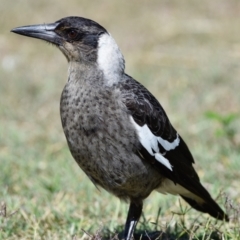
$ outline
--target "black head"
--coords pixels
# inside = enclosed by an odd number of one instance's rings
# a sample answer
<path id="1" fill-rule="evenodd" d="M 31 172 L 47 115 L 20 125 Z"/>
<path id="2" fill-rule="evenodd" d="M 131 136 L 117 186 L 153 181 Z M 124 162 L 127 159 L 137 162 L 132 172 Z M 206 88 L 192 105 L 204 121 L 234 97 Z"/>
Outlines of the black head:
<path id="1" fill-rule="evenodd" d="M 35 25 L 19 27 L 11 30 L 13 32 L 22 35 L 35 38 L 41 39 L 51 43 L 59 47 L 69 61 L 89 61 L 87 62 L 96 61 L 97 56 L 96 51 L 98 44 L 99 37 L 103 34 L 108 34 L 105 28 L 100 25 L 92 20 L 79 17 L 67 17 L 61 19 L 54 23 L 48 24 Z"/>

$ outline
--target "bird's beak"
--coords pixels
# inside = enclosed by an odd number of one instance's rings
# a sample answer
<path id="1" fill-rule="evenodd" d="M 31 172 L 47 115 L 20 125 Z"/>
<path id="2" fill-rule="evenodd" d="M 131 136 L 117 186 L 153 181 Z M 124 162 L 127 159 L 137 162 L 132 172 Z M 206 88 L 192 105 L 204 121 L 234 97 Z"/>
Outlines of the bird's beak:
<path id="1" fill-rule="evenodd" d="M 62 41 L 60 36 L 55 32 L 55 30 L 59 23 L 52 23 L 50 24 L 32 25 L 28 26 L 24 26 L 15 28 L 11 30 L 11 32 L 30 37 L 41 39 L 54 44 L 56 45 L 60 45 Z"/>

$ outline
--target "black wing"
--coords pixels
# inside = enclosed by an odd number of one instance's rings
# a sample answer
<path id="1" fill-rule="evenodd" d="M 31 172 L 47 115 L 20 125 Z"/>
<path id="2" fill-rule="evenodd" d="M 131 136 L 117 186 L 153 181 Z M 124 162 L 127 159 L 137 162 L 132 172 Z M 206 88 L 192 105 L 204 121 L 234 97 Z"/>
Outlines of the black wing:
<path id="1" fill-rule="evenodd" d="M 182 196 L 191 206 L 200 211 L 207 212 L 215 218 L 228 220 L 227 217 L 221 209 L 215 202 L 205 188 L 201 184 L 198 176 L 192 165 L 194 161 L 193 157 L 184 141 L 172 126 L 164 110 L 160 104 L 156 99 L 146 88 L 129 76 L 126 75 L 126 79 L 121 84 L 121 89 L 124 95 L 125 104 L 135 123 L 140 127 L 147 126 L 153 135 L 167 141 L 167 142 L 171 143 L 177 140 L 179 142 L 175 146 L 168 150 L 162 143 L 158 142 L 158 149 L 160 154 L 171 164 L 172 168 L 170 168 L 156 160 L 155 156 L 151 154 L 147 148 L 141 144 L 141 147 L 136 154 L 140 157 L 154 164 L 161 174 L 175 183 L 180 185 L 195 195 L 202 199 L 201 203 L 196 201 L 196 199 L 192 199 L 187 196 Z M 152 149 L 152 150 L 154 154 L 154 149 Z"/>

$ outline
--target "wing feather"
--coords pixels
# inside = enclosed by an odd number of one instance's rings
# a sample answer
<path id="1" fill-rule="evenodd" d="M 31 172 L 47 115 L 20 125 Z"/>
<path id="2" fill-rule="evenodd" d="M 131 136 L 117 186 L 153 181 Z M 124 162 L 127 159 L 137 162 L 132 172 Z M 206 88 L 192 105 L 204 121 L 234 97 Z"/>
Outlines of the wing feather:
<path id="1" fill-rule="evenodd" d="M 214 217 L 220 219 L 228 221 L 228 217 L 211 197 L 207 190 L 201 185 L 200 180 L 193 166 L 194 161 L 193 157 L 186 144 L 181 137 L 172 126 L 163 108 L 153 95 L 143 86 L 126 74 L 126 79 L 121 84 L 121 91 L 123 94 L 124 102 L 128 110 L 130 116 L 130 120 L 138 133 L 140 145 L 141 146 L 136 153 L 140 158 L 154 165 L 161 175 L 173 182 L 174 186 L 168 186 L 172 189 L 169 189 L 167 185 L 163 190 L 175 191 L 188 202 L 191 206 L 200 211 L 207 212 Z"/>

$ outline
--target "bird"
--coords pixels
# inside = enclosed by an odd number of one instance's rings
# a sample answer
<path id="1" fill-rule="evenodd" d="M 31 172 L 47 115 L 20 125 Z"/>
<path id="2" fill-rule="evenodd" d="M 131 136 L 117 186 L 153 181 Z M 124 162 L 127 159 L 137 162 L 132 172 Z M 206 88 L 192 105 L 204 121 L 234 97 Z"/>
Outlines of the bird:
<path id="1" fill-rule="evenodd" d="M 179 195 L 193 208 L 201 212 L 206 213 L 219 220 L 229 221 L 228 217 L 201 183 L 198 175 L 193 166 L 194 159 L 188 147 L 182 138 L 172 125 L 165 111 L 157 99 L 140 83 L 125 73 L 125 60 L 116 42 L 109 32 L 102 26 L 95 21 L 82 17 L 73 16 L 63 18 L 53 23 L 23 26 L 12 29 L 12 32 L 22 35 L 43 40 L 56 46 L 65 56 L 69 65 L 67 82 L 62 92 L 60 103 L 60 111 L 62 126 L 70 152 L 79 166 L 96 186 L 101 187 L 121 199 L 130 203 L 123 236 L 125 240 L 133 239 L 135 228 L 142 213 L 143 201 L 155 190 L 163 194 Z"/>

